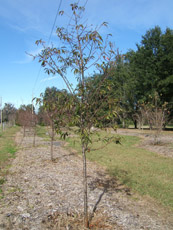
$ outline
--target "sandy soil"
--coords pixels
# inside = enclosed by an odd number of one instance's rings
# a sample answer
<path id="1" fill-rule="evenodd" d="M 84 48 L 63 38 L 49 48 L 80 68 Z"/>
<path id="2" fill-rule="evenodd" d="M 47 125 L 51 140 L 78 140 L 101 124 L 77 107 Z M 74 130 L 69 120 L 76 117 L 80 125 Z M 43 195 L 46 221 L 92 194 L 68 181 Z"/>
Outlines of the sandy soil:
<path id="1" fill-rule="evenodd" d="M 29 136 L 22 138 L 22 133 L 17 133 L 16 140 L 21 149 L 17 152 L 16 157 L 13 161 L 6 179 L 6 183 L 3 186 L 3 193 L 4 197 L 0 200 L 0 229 L 4 230 L 11 229 L 19 230 L 20 229 L 38 230 L 55 229 L 83 229 L 81 228 L 73 228 L 68 222 L 65 227 L 61 227 L 60 220 L 64 214 L 67 218 L 78 216 L 82 213 L 83 207 L 82 174 L 82 161 L 80 157 L 73 152 L 67 151 L 57 143 L 54 147 L 54 162 L 50 162 L 50 146 L 40 138 L 36 137 L 36 147 L 32 148 L 33 138 Z M 88 162 L 89 207 L 90 213 L 95 209 L 95 216 L 100 218 L 100 222 L 104 221 L 103 227 L 99 227 L 98 229 L 141 230 L 139 229 L 154 230 L 169 230 L 173 229 L 173 214 L 156 205 L 152 200 L 145 198 L 141 198 L 107 175 L 103 168 L 91 162 Z"/>

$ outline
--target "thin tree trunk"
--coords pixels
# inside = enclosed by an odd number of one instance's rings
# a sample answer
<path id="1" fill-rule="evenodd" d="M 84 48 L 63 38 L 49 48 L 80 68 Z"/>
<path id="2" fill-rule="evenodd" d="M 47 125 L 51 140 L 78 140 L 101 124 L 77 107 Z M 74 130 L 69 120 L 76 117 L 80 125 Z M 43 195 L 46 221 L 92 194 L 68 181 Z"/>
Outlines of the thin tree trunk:
<path id="1" fill-rule="evenodd" d="M 35 143 L 36 131 L 36 127 L 34 127 L 34 134 L 33 143 L 33 147 L 35 147 Z"/>
<path id="2" fill-rule="evenodd" d="M 25 137 L 25 126 L 23 126 L 23 137 Z"/>
<path id="3" fill-rule="evenodd" d="M 134 123 L 134 128 L 137 129 L 137 120 L 135 120 Z"/>
<path id="4" fill-rule="evenodd" d="M 83 181 L 84 197 L 84 226 L 87 228 L 89 228 L 88 210 L 88 201 L 87 186 L 87 171 L 86 156 L 86 151 L 84 145 L 85 144 L 82 144 L 82 148 L 83 162 Z"/>
<path id="5" fill-rule="evenodd" d="M 51 141 L 51 159 L 53 162 L 53 148 L 54 134 L 54 128 L 52 124 L 52 128 Z"/>
<path id="6" fill-rule="evenodd" d="M 123 128 L 125 128 L 125 124 L 124 117 L 122 123 Z"/>
<path id="7" fill-rule="evenodd" d="M 152 124 L 153 123 L 149 122 L 149 127 L 151 131 L 153 129 Z"/>
<path id="8" fill-rule="evenodd" d="M 122 127 L 125 128 L 125 114 L 123 113 L 122 123 Z"/>

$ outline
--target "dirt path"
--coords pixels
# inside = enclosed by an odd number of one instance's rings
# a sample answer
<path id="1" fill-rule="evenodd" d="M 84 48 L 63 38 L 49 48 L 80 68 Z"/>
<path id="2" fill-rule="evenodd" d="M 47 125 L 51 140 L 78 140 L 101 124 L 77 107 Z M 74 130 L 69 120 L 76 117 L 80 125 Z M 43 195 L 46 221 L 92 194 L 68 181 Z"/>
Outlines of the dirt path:
<path id="1" fill-rule="evenodd" d="M 82 163 L 81 158 L 74 153 L 66 150 L 61 147 L 54 146 L 54 155 L 56 162 L 50 162 L 50 154 L 49 147 L 42 139 L 37 137 L 36 142 L 38 146 L 34 148 L 32 146 L 32 137 L 25 137 L 22 141 L 22 133 L 17 133 L 16 140 L 20 145 L 20 149 L 16 155 L 8 174 L 6 182 L 3 187 L 4 198 L 0 200 L 0 229 L 5 230 L 21 229 L 24 230 L 69 229 L 75 229 L 69 224 L 65 227 L 58 227 L 62 215 L 73 216 L 82 213 L 83 207 L 82 174 Z M 169 230 L 173 229 L 173 215 L 166 213 L 150 201 L 141 199 L 133 194 L 126 188 L 110 178 L 101 167 L 91 162 L 88 162 L 89 204 L 90 213 L 95 206 L 97 216 L 105 223 L 104 227 L 96 228 L 100 229 L 139 230 L 141 229 L 164 230 Z M 51 221 L 58 224 L 51 227 Z"/>
<path id="2" fill-rule="evenodd" d="M 159 138 L 159 142 L 161 142 L 157 145 L 153 144 L 154 140 L 153 133 L 151 133 L 155 131 L 142 130 L 134 129 L 131 130 L 129 129 L 119 129 L 117 132 L 118 134 L 125 135 L 137 136 L 141 138 L 142 139 L 139 145 L 139 147 L 146 149 L 150 151 L 158 153 L 160 155 L 173 158 L 173 132 L 169 131 L 165 132 L 165 131 L 162 132 Z"/>

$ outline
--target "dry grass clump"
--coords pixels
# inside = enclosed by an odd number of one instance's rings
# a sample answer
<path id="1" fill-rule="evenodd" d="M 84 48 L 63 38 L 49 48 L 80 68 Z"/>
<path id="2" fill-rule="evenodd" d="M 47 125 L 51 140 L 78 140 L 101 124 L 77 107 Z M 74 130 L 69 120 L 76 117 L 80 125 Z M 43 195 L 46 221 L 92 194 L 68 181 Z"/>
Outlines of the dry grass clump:
<path id="1" fill-rule="evenodd" d="M 57 211 L 52 214 L 48 215 L 45 219 L 42 220 L 42 223 L 43 229 L 50 230 L 48 229 L 55 230 L 85 230 L 83 223 L 83 215 L 78 213 L 63 213 L 65 214 L 60 213 Z M 90 228 L 88 229 L 97 230 L 102 230 L 107 229 L 109 230 L 116 229 L 116 226 L 111 225 L 111 223 L 109 223 L 108 217 L 105 216 L 105 214 L 95 213 L 93 216 L 92 220 L 90 222 Z"/>

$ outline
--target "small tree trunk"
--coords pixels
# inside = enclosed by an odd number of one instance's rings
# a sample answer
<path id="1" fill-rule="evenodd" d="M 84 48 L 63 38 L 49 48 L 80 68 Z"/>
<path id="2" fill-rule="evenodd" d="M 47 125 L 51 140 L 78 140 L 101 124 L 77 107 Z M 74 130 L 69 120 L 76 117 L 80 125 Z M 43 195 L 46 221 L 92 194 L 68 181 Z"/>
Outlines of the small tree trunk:
<path id="1" fill-rule="evenodd" d="M 34 127 L 34 134 L 33 143 L 33 147 L 35 147 L 35 143 L 36 131 L 36 127 Z"/>
<path id="2" fill-rule="evenodd" d="M 126 127 L 125 120 L 125 113 L 123 113 L 122 123 L 122 127 L 125 128 L 126 128 L 125 125 Z"/>
<path id="3" fill-rule="evenodd" d="M 124 117 L 122 123 L 123 128 L 125 128 L 125 122 Z"/>
<path id="4" fill-rule="evenodd" d="M 163 125 L 162 129 L 165 130 L 166 130 L 166 122 L 164 122 Z"/>
<path id="5" fill-rule="evenodd" d="M 149 122 L 149 127 L 151 131 L 153 129 L 152 124 L 153 123 Z"/>
<path id="6" fill-rule="evenodd" d="M 84 144 L 82 144 L 82 148 L 83 164 L 83 181 L 84 197 L 84 226 L 87 228 L 89 228 L 88 210 L 88 202 L 87 187 L 87 171 L 86 156 L 86 152 Z"/>
<path id="7" fill-rule="evenodd" d="M 134 120 L 134 126 L 136 130 L 137 128 L 137 120 Z"/>
<path id="8" fill-rule="evenodd" d="M 25 137 L 25 126 L 23 126 L 23 137 Z"/>
<path id="9" fill-rule="evenodd" d="M 51 159 L 53 162 L 53 149 L 54 135 L 54 128 L 52 124 L 52 128 L 51 141 Z"/>

